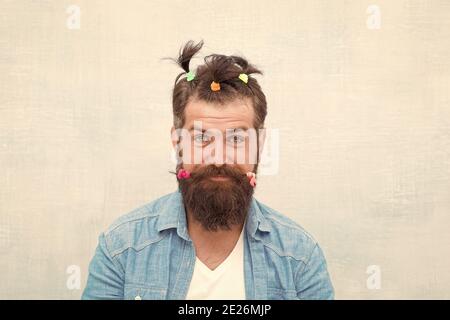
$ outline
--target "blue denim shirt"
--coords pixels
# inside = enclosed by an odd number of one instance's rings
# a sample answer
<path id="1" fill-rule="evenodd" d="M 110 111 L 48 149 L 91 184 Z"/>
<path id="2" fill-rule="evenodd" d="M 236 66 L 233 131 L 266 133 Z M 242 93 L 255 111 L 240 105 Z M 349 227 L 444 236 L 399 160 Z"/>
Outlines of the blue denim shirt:
<path id="1" fill-rule="evenodd" d="M 185 299 L 193 273 L 196 255 L 194 245 L 188 234 L 185 211 L 181 193 L 177 190 L 138 208 L 116 220 L 106 231 L 99 236 L 99 241 L 94 257 L 90 263 L 87 284 L 81 299 Z M 334 299 L 334 290 L 327 269 L 327 265 L 322 251 L 317 242 L 301 227 L 293 221 L 261 203 L 253 197 L 245 224 L 244 249 L 244 271 L 246 299 L 260 300 L 273 299 Z"/>

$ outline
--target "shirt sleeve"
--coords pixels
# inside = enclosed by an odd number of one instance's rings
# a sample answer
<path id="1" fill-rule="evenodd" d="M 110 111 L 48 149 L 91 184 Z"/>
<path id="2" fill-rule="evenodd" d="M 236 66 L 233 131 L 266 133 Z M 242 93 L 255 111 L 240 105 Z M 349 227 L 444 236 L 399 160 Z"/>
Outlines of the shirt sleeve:
<path id="1" fill-rule="evenodd" d="M 302 263 L 295 277 L 297 292 L 297 296 L 299 299 L 312 300 L 334 300 L 334 290 L 327 268 L 327 264 L 323 252 L 317 243 L 316 243 L 306 264 Z"/>
<path id="2" fill-rule="evenodd" d="M 104 233 L 99 236 L 99 242 L 94 255 L 89 265 L 89 273 L 86 286 L 81 298 L 83 300 L 95 300 L 106 299 L 110 300 L 115 299 L 123 299 L 123 284 L 124 274 L 119 264 L 110 254 L 108 250 Z"/>

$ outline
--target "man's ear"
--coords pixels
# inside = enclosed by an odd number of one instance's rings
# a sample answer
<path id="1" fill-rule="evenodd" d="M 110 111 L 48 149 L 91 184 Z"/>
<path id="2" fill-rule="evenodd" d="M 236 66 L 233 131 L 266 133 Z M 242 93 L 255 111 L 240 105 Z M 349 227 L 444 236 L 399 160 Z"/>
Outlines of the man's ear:
<path id="1" fill-rule="evenodd" d="M 171 129 L 171 138 L 172 144 L 175 150 L 177 148 L 177 144 L 178 144 L 180 138 L 174 126 L 172 126 Z"/>

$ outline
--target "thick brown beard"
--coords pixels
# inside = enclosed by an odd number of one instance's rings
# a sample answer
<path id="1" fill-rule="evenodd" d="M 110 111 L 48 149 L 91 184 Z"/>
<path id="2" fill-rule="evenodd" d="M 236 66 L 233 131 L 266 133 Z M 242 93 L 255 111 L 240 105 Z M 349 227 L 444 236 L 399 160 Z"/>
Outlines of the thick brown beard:
<path id="1" fill-rule="evenodd" d="M 191 212 L 194 219 L 199 222 L 207 231 L 230 230 L 231 226 L 244 224 L 246 218 L 254 190 L 250 184 L 245 172 L 243 172 L 237 168 L 225 164 L 219 167 L 215 165 L 209 165 L 193 171 L 190 178 L 179 180 L 179 186 L 184 202 L 185 208 Z M 210 179 L 211 176 L 221 175 L 230 178 L 225 181 L 215 181 Z"/>

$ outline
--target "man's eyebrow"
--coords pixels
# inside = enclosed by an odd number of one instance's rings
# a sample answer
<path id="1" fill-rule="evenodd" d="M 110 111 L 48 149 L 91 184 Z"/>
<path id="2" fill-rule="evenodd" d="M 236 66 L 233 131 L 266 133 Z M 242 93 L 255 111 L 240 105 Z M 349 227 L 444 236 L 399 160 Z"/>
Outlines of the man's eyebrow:
<path id="1" fill-rule="evenodd" d="M 231 130 L 235 131 L 239 129 L 242 130 L 246 130 L 250 129 L 246 126 L 238 126 L 240 127 L 228 128 L 227 129 L 227 130 Z M 191 130 L 198 129 L 193 126 L 189 126 L 191 127 L 187 130 L 189 131 L 193 131 Z M 204 132 L 209 129 L 202 129 L 202 132 Z M 212 129 L 214 128 L 209 128 Z"/>
<path id="2" fill-rule="evenodd" d="M 191 131 L 195 129 L 194 126 L 192 126 L 188 128 L 188 131 Z M 202 133 L 203 132 L 206 130 L 202 129 Z"/>

